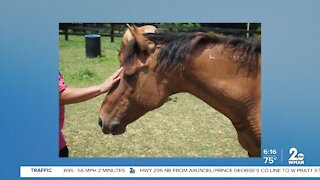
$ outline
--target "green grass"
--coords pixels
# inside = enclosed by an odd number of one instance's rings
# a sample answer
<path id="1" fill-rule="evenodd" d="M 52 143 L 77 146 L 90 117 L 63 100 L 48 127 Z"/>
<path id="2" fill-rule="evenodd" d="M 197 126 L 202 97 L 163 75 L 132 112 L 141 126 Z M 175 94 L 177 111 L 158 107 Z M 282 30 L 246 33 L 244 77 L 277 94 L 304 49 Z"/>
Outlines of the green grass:
<path id="1" fill-rule="evenodd" d="M 169 101 L 159 108 L 148 113 L 127 127 L 127 131 L 122 135 L 116 136 L 104 135 L 98 125 L 98 116 L 101 103 L 104 97 L 104 95 L 82 103 L 66 106 L 65 123 L 63 131 L 67 141 L 70 152 L 70 157 L 247 157 L 246 151 L 242 149 L 237 140 L 236 132 L 229 119 L 222 115 L 206 104 L 192 95 L 184 93 L 182 93 L 171 96 L 173 100 Z M 68 86 L 85 87 L 100 84 L 120 66 L 117 57 L 117 50 L 120 46 L 121 38 L 116 38 L 114 43 L 110 43 L 110 39 L 105 37 L 101 39 L 102 56 L 94 59 L 85 58 L 84 37 L 80 36 L 70 36 L 69 41 L 65 41 L 60 35 L 59 53 L 60 69 Z"/>

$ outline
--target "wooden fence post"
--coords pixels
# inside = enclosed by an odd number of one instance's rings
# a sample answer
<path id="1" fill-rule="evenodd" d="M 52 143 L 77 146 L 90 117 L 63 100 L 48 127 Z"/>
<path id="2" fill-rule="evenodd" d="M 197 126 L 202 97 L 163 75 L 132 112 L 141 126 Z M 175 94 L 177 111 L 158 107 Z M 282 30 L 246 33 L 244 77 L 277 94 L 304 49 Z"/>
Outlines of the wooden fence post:
<path id="1" fill-rule="evenodd" d="M 111 33 L 110 31 L 111 43 L 115 42 L 114 41 L 114 24 L 111 24 Z"/>
<path id="2" fill-rule="evenodd" d="M 246 37 L 249 38 L 250 34 L 249 32 L 250 28 L 250 23 L 247 23 L 247 30 Z"/>
<path id="3" fill-rule="evenodd" d="M 67 27 L 64 31 L 65 39 L 67 42 L 68 40 L 68 29 Z"/>

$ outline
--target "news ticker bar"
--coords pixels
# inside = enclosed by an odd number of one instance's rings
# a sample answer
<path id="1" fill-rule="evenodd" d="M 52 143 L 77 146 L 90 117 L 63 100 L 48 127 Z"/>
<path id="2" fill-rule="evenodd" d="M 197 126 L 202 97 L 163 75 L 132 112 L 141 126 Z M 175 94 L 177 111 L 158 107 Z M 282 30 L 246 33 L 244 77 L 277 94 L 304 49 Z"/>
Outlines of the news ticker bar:
<path id="1" fill-rule="evenodd" d="M 311 177 L 320 177 L 320 166 L 20 166 L 20 177 L 24 178 L 45 177 L 49 178 L 54 177 L 60 178 L 87 177 L 108 177 L 112 178 L 123 177 L 133 178 L 142 177 L 218 177 Z"/>

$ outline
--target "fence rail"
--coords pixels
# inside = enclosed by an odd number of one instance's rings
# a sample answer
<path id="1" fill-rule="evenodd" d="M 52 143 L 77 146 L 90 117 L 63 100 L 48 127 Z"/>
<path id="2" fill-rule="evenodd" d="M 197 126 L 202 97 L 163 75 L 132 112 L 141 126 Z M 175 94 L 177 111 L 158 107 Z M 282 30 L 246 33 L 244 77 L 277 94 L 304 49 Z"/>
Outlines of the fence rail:
<path id="1" fill-rule="evenodd" d="M 59 34 L 64 35 L 67 41 L 69 35 L 84 35 L 94 33 L 99 34 L 102 36 L 106 36 L 111 38 L 111 42 L 114 42 L 114 37 L 122 37 L 124 32 L 127 28 L 125 23 L 59 23 Z M 189 32 L 196 32 L 194 31 L 203 32 L 213 32 L 227 34 L 231 34 L 237 36 L 244 36 L 248 37 L 253 34 L 261 34 L 261 32 L 256 30 L 250 30 L 250 23 L 247 23 L 246 29 L 225 28 L 215 27 L 208 27 L 202 26 L 198 27 L 192 26 L 179 26 L 173 23 L 171 24 L 162 24 L 156 23 L 155 26 L 159 28 L 160 31 L 166 31 Z M 136 25 L 138 26 L 145 25 L 141 23 Z"/>

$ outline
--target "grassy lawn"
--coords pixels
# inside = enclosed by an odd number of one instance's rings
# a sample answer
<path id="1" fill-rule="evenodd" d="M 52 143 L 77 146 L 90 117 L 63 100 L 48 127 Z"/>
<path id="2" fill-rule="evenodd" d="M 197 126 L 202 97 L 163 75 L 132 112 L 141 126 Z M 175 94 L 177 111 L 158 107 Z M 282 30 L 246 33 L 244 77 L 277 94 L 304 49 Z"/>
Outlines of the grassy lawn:
<path id="1" fill-rule="evenodd" d="M 167 102 L 160 108 L 148 113 L 127 127 L 127 131 L 123 135 L 115 136 L 103 134 L 98 124 L 98 116 L 101 103 L 104 97 L 103 95 L 94 99 L 82 103 L 66 106 L 64 133 L 67 141 L 70 152 L 70 157 L 246 157 L 247 153 L 242 149 L 237 140 L 236 132 L 229 119 L 219 113 L 200 100 L 189 94 L 181 93 L 171 96 L 172 100 Z M 65 41 L 63 36 L 60 36 L 59 53 L 59 57 L 60 69 L 68 86 L 84 87 L 99 84 L 120 66 L 117 57 L 121 39 L 116 37 L 115 43 L 110 43 L 110 39 L 106 37 L 101 38 L 102 57 L 91 59 L 85 57 L 84 36 L 70 36 L 69 41 Z"/>

